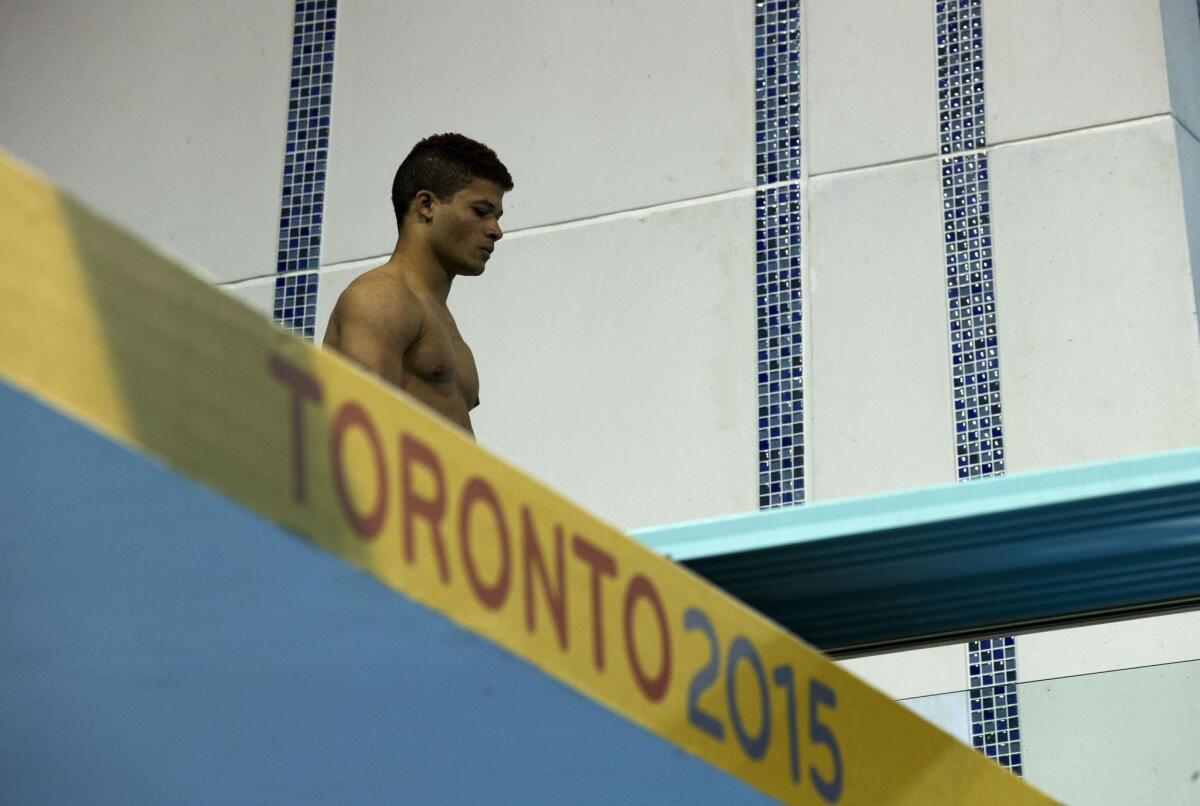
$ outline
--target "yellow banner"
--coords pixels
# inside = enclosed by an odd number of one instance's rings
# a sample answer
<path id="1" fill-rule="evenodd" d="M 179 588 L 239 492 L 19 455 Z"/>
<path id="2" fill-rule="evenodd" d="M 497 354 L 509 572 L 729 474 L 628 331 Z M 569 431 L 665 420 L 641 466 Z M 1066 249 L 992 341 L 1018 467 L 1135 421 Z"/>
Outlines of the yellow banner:
<path id="1" fill-rule="evenodd" d="M 816 804 L 1031 804 L 1051 801 L 1018 778 L 858 680 L 779 627 L 695 576 L 637 543 L 470 441 L 408 398 L 351 365 L 284 332 L 0 154 L 0 376 L 111 436 L 148 453 L 378 577 L 395 590 L 486 637 L 625 717 L 783 801 Z"/>

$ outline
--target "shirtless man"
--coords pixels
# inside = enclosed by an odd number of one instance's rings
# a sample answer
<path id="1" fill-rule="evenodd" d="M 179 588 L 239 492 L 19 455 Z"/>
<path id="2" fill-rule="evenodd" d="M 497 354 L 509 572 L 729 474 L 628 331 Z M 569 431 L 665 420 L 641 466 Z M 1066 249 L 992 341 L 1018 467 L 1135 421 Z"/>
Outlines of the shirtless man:
<path id="1" fill-rule="evenodd" d="M 464 341 L 446 304 L 454 277 L 481 275 L 501 235 L 502 195 L 513 187 L 511 175 L 489 147 L 454 133 L 431 136 L 418 143 L 400 165 L 393 182 L 392 197 L 400 236 L 389 262 L 356 278 L 337 300 L 322 344 L 352 359 L 436 411 L 474 436 L 468 411 L 479 405 L 479 380 L 473 355 Z"/>

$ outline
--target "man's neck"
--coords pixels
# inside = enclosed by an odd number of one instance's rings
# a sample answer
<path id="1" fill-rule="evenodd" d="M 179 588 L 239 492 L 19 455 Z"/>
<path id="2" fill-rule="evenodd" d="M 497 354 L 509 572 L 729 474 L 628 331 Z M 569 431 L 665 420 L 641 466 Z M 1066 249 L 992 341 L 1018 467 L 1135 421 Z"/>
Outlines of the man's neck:
<path id="1" fill-rule="evenodd" d="M 397 243 L 396 247 L 387 265 L 399 275 L 413 291 L 433 299 L 445 307 L 454 277 L 453 272 L 447 270 L 427 247 L 422 243 L 409 242 L 402 238 Z"/>

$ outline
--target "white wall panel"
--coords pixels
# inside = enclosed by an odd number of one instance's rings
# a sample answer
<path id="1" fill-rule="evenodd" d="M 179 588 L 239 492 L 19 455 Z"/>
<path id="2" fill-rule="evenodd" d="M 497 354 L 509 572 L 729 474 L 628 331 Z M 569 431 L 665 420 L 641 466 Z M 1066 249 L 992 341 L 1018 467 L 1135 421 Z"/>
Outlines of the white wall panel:
<path id="1" fill-rule="evenodd" d="M 970 717 L 968 693 L 964 691 L 900 700 L 900 703 L 965 744 L 971 744 L 970 729 Z"/>
<path id="2" fill-rule="evenodd" d="M 1187 230 L 1187 235 L 1194 290 L 1198 307 L 1200 307 L 1200 140 L 1194 134 L 1177 123 L 1175 130 L 1180 168 L 1180 179 Z"/>
<path id="3" fill-rule="evenodd" d="M 813 178 L 808 202 L 807 269 L 804 282 L 806 333 L 805 360 L 806 456 L 810 500 L 820 500 L 949 482 L 956 478 L 947 309 L 941 234 L 941 181 L 937 159 Z"/>
<path id="4" fill-rule="evenodd" d="M 472 415 L 478 441 L 623 529 L 745 511 L 756 508 L 756 392 L 754 370 L 753 197 L 748 194 L 634 216 L 617 216 L 581 225 L 524 233 L 501 241 L 484 277 L 456 279 L 449 305 L 475 355 L 481 378 L 481 406 Z M 374 260 L 323 272 L 319 316 L 322 330 L 336 296 L 356 275 L 382 261 Z"/>
<path id="5" fill-rule="evenodd" d="M 857 657 L 838 661 L 840 665 L 894 699 L 911 699 L 952 692 L 964 692 L 968 687 L 967 661 L 964 644 L 952 644 Z"/>
<path id="6" fill-rule="evenodd" d="M 291 50 L 292 3 L 190 2 L 183 0 L 127 0 L 105 3 L 81 3 L 68 0 L 12 0 L 0 4 L 0 145 L 122 224 L 228 281 L 272 272 L 275 264 Z"/>
<path id="7" fill-rule="evenodd" d="M 1172 111 L 1195 136 L 1200 136 L 1200 8 L 1195 0 L 1160 0 Z"/>
<path id="8" fill-rule="evenodd" d="M 435 132 L 458 131 L 492 145 L 513 175 L 517 188 L 506 202 L 505 225 L 511 229 L 568 221 L 749 186 L 753 183 L 753 5 L 737 0 L 716 0 L 699 5 L 685 0 L 664 0 L 650 4 L 621 0 L 574 2 L 477 2 L 396 3 L 385 0 L 352 0 L 341 5 L 323 259 L 328 264 L 390 251 L 396 238 L 389 189 L 398 164 L 418 140 Z"/>
<path id="9" fill-rule="evenodd" d="M 883 3 L 866 0 L 812 0 L 805 4 L 805 58 L 807 97 L 804 147 L 811 175 L 933 154 L 938 151 L 936 54 L 933 4 L 928 0 L 905 0 Z"/>
<path id="10" fill-rule="evenodd" d="M 1093 806 L 1192 806 L 1200 801 L 1200 668 L 1200 661 L 1023 684 L 1019 688 L 1024 770 L 1027 781 L 1063 803 Z"/>
<path id="11" fill-rule="evenodd" d="M 1049 679 L 1200 659 L 1200 611 L 1195 611 L 1074 627 L 1017 636 L 1018 662 L 1018 680 L 1022 682 Z"/>
<path id="12" fill-rule="evenodd" d="M 1164 115 L 1151 121 L 1118 126 L 993 149 L 991 167 L 1001 376 L 1008 468 L 1010 472 L 1118 457 L 1200 444 L 1200 352 L 1173 121 Z"/>
<path id="13" fill-rule="evenodd" d="M 218 286 L 223 290 L 269 319 L 273 319 L 273 315 L 275 291 L 275 277 L 271 276 L 232 283 Z"/>
<path id="14" fill-rule="evenodd" d="M 1166 112 L 1170 107 L 1159 0 L 1004 0 L 983 3 L 984 23 L 985 82 L 988 140 L 992 144 L 1066 131 Z"/>

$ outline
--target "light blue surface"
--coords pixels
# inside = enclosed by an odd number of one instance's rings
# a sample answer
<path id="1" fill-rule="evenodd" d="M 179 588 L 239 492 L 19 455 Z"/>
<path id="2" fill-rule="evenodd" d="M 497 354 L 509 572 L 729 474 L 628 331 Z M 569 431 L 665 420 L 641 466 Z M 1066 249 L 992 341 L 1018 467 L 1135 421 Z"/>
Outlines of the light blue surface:
<path id="1" fill-rule="evenodd" d="M 0 382 L 0 548 L 0 781 L 4 803 L 45 804 L 555 803 L 763 803 L 767 797 L 593 703 L 521 661 L 277 527 L 149 460 L 128 452 Z"/>
<path id="2" fill-rule="evenodd" d="M 1191 448 L 1106 462 L 983 479 L 967 484 L 953 483 L 941 486 L 863 497 L 637 530 L 631 534 L 651 548 L 678 560 L 706 557 L 970 517 L 1155 489 L 1161 487 L 1200 482 L 1200 450 Z"/>

